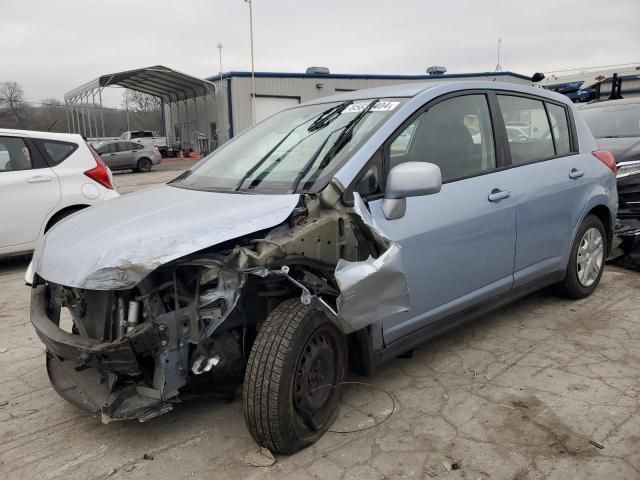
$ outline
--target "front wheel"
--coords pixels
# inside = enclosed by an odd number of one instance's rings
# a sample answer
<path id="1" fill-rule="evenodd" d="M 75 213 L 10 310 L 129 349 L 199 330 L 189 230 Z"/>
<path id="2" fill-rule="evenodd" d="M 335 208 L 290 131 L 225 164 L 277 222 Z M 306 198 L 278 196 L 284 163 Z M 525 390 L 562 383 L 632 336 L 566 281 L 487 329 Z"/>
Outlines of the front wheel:
<path id="1" fill-rule="evenodd" d="M 291 454 L 316 442 L 333 423 L 337 415 L 340 392 L 339 384 L 345 379 L 347 368 L 347 350 L 345 337 L 334 323 L 320 311 L 302 304 L 298 298 L 285 301 L 271 312 L 259 332 L 250 354 L 245 375 L 243 390 L 244 416 L 251 435 L 258 444 L 278 454 Z"/>
<path id="2" fill-rule="evenodd" d="M 558 293 L 566 297 L 576 299 L 585 298 L 593 292 L 599 283 L 604 269 L 607 246 L 607 236 L 603 225 L 599 218 L 593 215 L 588 215 L 580 226 L 572 247 L 571 254 L 564 280 L 557 285 Z"/>

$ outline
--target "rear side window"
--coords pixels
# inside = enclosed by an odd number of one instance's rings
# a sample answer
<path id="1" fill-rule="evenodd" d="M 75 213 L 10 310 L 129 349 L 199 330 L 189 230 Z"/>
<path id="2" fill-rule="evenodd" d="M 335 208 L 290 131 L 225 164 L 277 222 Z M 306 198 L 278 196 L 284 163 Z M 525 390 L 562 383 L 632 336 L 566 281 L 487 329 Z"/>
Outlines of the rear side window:
<path id="1" fill-rule="evenodd" d="M 503 95 L 497 95 L 505 126 L 513 165 L 517 165 L 550 158 L 555 155 L 553 139 L 546 112 L 543 102 L 527 98 Z"/>
<path id="2" fill-rule="evenodd" d="M 556 148 L 556 155 L 563 155 L 571 152 L 570 138 L 568 122 L 566 109 L 563 107 L 558 105 L 547 103 L 547 107 L 551 124 L 554 139 Z"/>
<path id="3" fill-rule="evenodd" d="M 0 173 L 2 172 L 28 170 L 33 168 L 31 151 L 23 139 L 14 137 L 0 137 Z"/>
<path id="4" fill-rule="evenodd" d="M 76 143 L 42 139 L 34 139 L 40 149 L 47 153 L 49 166 L 54 166 L 58 165 L 71 155 L 78 147 Z"/>

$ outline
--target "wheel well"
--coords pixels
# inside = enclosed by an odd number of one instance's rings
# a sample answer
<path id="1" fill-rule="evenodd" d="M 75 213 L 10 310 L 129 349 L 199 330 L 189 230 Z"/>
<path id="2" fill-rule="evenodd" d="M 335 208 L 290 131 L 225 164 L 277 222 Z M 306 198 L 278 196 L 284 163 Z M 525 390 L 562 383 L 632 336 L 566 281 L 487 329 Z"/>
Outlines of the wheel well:
<path id="1" fill-rule="evenodd" d="M 610 252 L 612 244 L 613 236 L 613 228 L 611 216 L 609 209 L 603 205 L 598 205 L 590 210 L 587 214 L 592 214 L 599 218 L 603 225 L 605 229 L 607 237 L 607 245 L 608 249 L 607 254 Z"/>
<path id="2" fill-rule="evenodd" d="M 45 233 L 56 223 L 61 219 L 71 214 L 88 207 L 90 205 L 75 205 L 66 207 L 61 210 L 57 212 L 50 218 L 45 227 Z"/>

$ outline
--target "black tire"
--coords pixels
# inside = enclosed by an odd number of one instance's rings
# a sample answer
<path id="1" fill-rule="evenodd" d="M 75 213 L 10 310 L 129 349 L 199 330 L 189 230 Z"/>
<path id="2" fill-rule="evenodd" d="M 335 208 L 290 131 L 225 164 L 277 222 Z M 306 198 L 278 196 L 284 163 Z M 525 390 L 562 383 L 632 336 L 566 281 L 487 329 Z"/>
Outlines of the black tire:
<path id="1" fill-rule="evenodd" d="M 608 239 L 603 225 L 599 218 L 594 215 L 588 215 L 583 221 L 574 240 L 572 247 L 565 277 L 562 281 L 555 286 L 556 293 L 567 298 L 578 299 L 584 298 L 590 295 L 597 287 L 601 278 L 604 268 L 606 256 Z M 586 286 L 581 283 L 578 277 L 579 272 L 578 259 L 578 250 L 585 233 L 593 227 L 599 231 L 602 238 L 603 257 L 599 271 L 595 280 L 591 285 Z"/>
<path id="2" fill-rule="evenodd" d="M 337 385 L 345 379 L 347 368 L 347 347 L 345 337 L 335 324 L 320 311 L 301 303 L 299 298 L 284 301 L 271 312 L 259 331 L 249 357 L 243 385 L 243 403 L 245 420 L 251 435 L 258 444 L 278 454 L 292 454 L 316 442 L 333 423 L 337 417 L 340 395 L 340 388 L 331 387 L 317 388 L 326 385 Z"/>
<path id="3" fill-rule="evenodd" d="M 146 158 L 141 158 L 137 163 L 137 170 L 140 172 L 148 172 L 150 171 L 152 167 L 152 163 L 150 159 Z"/>

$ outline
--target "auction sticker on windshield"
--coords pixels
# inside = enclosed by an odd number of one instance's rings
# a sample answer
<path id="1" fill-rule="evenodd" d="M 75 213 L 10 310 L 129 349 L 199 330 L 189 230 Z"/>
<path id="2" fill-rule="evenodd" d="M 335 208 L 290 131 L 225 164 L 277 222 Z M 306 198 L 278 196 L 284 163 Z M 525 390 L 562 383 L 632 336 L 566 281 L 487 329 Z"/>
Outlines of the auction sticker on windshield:
<path id="1" fill-rule="evenodd" d="M 378 101 L 372 108 L 370 111 L 374 112 L 378 111 L 391 111 L 395 109 L 401 102 L 385 101 Z M 366 103 L 355 103 L 348 106 L 342 113 L 358 113 L 365 109 L 370 103 L 364 102 Z"/>

